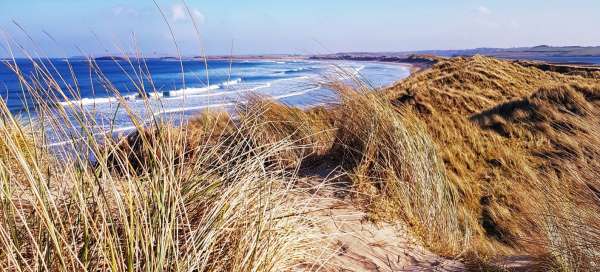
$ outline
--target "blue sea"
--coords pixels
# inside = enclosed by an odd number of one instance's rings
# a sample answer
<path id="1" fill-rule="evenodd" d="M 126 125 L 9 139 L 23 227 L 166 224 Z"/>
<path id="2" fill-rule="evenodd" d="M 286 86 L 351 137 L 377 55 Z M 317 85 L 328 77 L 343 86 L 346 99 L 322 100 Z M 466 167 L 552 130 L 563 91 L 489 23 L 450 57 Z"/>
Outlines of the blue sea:
<path id="1" fill-rule="evenodd" d="M 169 59 L 147 59 L 131 61 L 117 60 L 97 60 L 93 66 L 87 59 L 51 59 L 37 62 L 40 69 L 35 69 L 31 61 L 22 59 L 15 62 L 28 82 L 42 83 L 37 88 L 46 92 L 36 91 L 37 99 L 21 83 L 13 71 L 4 64 L 0 64 L 0 96 L 14 114 L 21 115 L 26 119 L 33 119 L 40 123 L 43 115 L 37 110 L 35 102 L 41 99 L 56 101 L 64 106 L 75 105 L 94 118 L 94 125 L 87 124 L 85 129 L 92 129 L 95 133 L 124 132 L 134 129 L 130 116 L 133 111 L 143 122 L 148 122 L 158 115 L 171 120 L 185 120 L 207 109 L 230 110 L 238 103 L 242 102 L 252 94 L 268 97 L 289 105 L 304 108 L 336 101 L 337 95 L 326 87 L 328 82 L 341 81 L 350 84 L 356 84 L 354 79 L 359 78 L 368 85 L 374 88 L 390 85 L 410 74 L 409 67 L 395 64 L 370 62 L 292 60 L 211 60 L 207 63 L 197 60 L 180 61 Z M 73 132 L 67 132 L 58 136 L 55 128 L 48 128 L 49 143 L 59 144 Z M 57 81 L 58 87 L 44 80 L 49 74 Z M 115 89 L 119 91 L 127 108 L 115 96 Z M 77 121 L 66 127 L 73 127 L 77 130 Z M 67 112 L 74 119 L 78 112 Z M 62 89 L 66 96 L 59 95 L 58 88 Z M 150 99 L 141 99 L 143 95 Z"/>

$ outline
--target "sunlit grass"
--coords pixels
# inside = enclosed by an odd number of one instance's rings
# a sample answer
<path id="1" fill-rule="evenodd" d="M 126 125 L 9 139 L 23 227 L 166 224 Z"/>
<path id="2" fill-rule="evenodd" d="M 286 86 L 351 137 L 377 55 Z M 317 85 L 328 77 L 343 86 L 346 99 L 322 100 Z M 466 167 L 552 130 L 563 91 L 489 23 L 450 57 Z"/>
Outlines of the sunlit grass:
<path id="1" fill-rule="evenodd" d="M 204 112 L 188 121 L 181 116 L 171 119 L 159 114 L 163 109 L 144 58 L 124 53 L 123 61 L 114 61 L 129 79 L 145 108 L 134 110 L 91 57 L 86 60 L 91 72 L 116 99 L 120 111 L 126 112 L 133 128 L 127 137 L 114 137 L 115 120 L 99 125 L 94 106 L 61 102 L 79 97 L 77 78 L 67 59 L 70 75 L 60 75 L 51 62 L 23 51 L 34 66 L 34 76 L 23 74 L 15 59 L 3 61 L 20 80 L 23 91 L 32 95 L 37 111 L 16 116 L 0 101 L 0 247 L 0 267 L 16 271 L 110 270 L 117 271 L 283 271 L 304 268 L 325 269 L 332 253 L 331 238 L 318 233 L 318 217 L 311 216 L 313 201 L 319 201 L 314 189 L 301 186 L 303 179 L 318 177 L 320 185 L 349 194 L 354 207 L 368 212 L 364 220 L 402 222 L 430 249 L 444 256 L 461 259 L 484 266 L 510 255 L 528 255 L 545 260 L 540 264 L 559 271 L 585 271 L 598 264 L 599 231 L 597 149 L 600 134 L 597 104 L 599 86 L 589 79 L 551 74 L 487 58 L 456 59 L 441 63 L 408 79 L 385 93 L 376 91 L 356 73 L 337 72 L 353 85 L 328 84 L 340 101 L 303 110 L 262 97 L 251 95 L 228 112 Z M 327 164 L 335 166 L 335 183 L 329 184 L 328 173 L 317 173 L 316 167 Z M 49 132 L 62 144 L 54 146 L 47 138 Z"/>

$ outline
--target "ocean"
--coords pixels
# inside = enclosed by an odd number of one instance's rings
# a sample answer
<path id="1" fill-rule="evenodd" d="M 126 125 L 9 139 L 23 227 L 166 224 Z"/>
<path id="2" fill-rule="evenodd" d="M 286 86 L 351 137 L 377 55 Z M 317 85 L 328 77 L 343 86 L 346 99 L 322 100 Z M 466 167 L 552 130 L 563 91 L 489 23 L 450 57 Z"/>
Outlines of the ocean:
<path id="1" fill-rule="evenodd" d="M 15 62 L 27 81 L 43 83 L 38 89 L 50 90 L 44 93 L 36 92 L 37 98 L 23 87 L 15 73 L 4 64 L 0 65 L 0 96 L 13 114 L 19 115 L 28 120 L 33 119 L 35 123 L 44 123 L 34 101 L 56 101 L 64 106 L 75 105 L 93 117 L 93 122 L 88 122 L 85 129 L 78 126 L 74 119 L 81 115 L 76 112 L 67 110 L 69 125 L 64 126 L 76 131 L 67 131 L 58 136 L 56 127 L 48 127 L 47 139 L 50 145 L 64 144 L 79 130 L 87 129 L 97 133 L 115 133 L 126 132 L 134 128 L 130 115 L 132 111 L 147 123 L 158 115 L 167 120 L 184 121 L 206 109 L 232 110 L 237 103 L 243 102 L 252 94 L 268 97 L 292 106 L 304 108 L 336 101 L 337 95 L 326 87 L 326 83 L 333 81 L 342 81 L 348 84 L 355 84 L 353 79 L 357 78 L 374 88 L 386 86 L 409 75 L 410 68 L 397 64 L 370 62 L 292 60 L 211 60 L 207 63 L 197 60 L 180 61 L 171 59 L 146 59 L 129 62 L 122 60 L 97 60 L 93 67 L 87 59 L 51 59 L 37 62 L 47 72 L 41 72 L 28 60 L 20 59 Z M 127 107 L 119 103 L 115 95 L 114 89 L 118 89 Z M 58 86 L 47 83 L 48 74 L 52 75 Z M 65 96 L 58 95 L 59 85 Z M 145 95 L 150 99 L 141 99 Z"/>

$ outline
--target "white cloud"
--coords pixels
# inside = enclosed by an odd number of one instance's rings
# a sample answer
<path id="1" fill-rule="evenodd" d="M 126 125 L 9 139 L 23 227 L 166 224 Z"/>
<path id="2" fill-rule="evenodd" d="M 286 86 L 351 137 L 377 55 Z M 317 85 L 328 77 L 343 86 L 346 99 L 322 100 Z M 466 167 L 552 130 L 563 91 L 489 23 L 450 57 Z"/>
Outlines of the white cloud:
<path id="1" fill-rule="evenodd" d="M 488 15 L 492 13 L 492 11 L 488 8 L 484 6 L 480 6 L 477 8 L 477 12 L 483 15 Z"/>
<path id="2" fill-rule="evenodd" d="M 189 20 L 189 17 L 187 9 L 185 5 L 181 4 L 176 4 L 171 7 L 171 18 L 173 22 L 185 22 Z M 199 10 L 194 8 L 190 8 L 190 13 L 194 16 L 194 20 L 196 23 L 200 23 L 204 22 L 204 16 Z"/>
<path id="3" fill-rule="evenodd" d="M 180 21 L 184 21 L 187 20 L 187 16 L 185 8 L 185 6 L 181 4 L 176 4 L 171 7 L 172 16 L 172 20 L 176 22 Z"/>

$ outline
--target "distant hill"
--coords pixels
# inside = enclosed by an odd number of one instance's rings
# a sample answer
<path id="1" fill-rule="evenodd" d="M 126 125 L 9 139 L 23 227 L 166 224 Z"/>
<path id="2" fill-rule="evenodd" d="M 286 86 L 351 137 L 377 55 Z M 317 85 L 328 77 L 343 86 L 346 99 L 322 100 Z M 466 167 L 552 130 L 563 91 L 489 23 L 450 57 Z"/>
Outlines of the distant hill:
<path id="1" fill-rule="evenodd" d="M 425 50 L 397 52 L 353 52 L 329 54 L 313 56 L 313 58 L 322 59 L 363 59 L 394 58 L 407 58 L 412 55 L 429 55 L 447 57 L 481 55 L 509 59 L 513 59 L 548 60 L 552 62 L 559 62 L 562 60 L 553 60 L 551 59 L 589 57 L 600 57 L 600 46 L 589 47 L 575 46 L 567 46 L 559 47 L 544 45 L 538 45 L 540 46 L 528 47 L 502 48 L 482 48 L 455 50 Z"/>
<path id="2" fill-rule="evenodd" d="M 506 48 L 481 48 L 462 50 L 449 50 L 427 51 L 422 51 L 422 53 L 433 54 L 445 56 L 463 56 L 484 55 L 509 58 L 514 57 L 569 57 L 600 57 L 600 46 L 596 47 L 586 47 L 574 46 L 556 47 L 544 45 L 532 47 Z"/>

